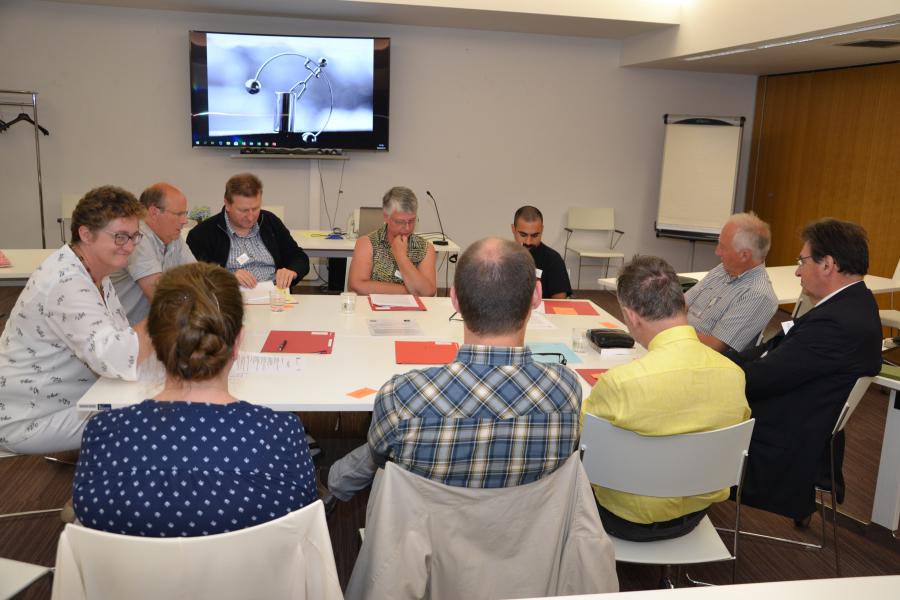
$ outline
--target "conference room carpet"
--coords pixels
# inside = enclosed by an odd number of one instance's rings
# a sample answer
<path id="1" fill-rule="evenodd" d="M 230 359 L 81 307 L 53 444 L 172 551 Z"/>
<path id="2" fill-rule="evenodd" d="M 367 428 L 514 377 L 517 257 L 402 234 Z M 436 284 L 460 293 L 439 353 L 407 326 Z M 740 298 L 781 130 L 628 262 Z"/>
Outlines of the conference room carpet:
<path id="1" fill-rule="evenodd" d="M 853 516 L 839 518 L 842 574 L 848 576 L 900 574 L 900 541 L 878 525 L 863 525 L 853 519 L 865 522 L 870 514 L 883 432 L 887 397 L 879 387 L 872 386 L 847 427 L 848 443 L 845 464 L 848 496 L 839 511 Z M 41 457 L 0 458 L 0 514 L 35 509 L 61 507 L 70 494 L 74 467 L 47 462 Z M 742 539 L 737 574 L 738 583 L 834 577 L 834 556 L 829 523 L 826 548 L 820 551 L 809 551 L 774 542 Z M 57 540 L 63 526 L 56 514 L 0 520 L 0 556 L 49 566 L 54 563 Z M 324 449 L 322 464 L 329 464 L 364 441 L 368 414 L 300 413 L 304 423 Z M 360 546 L 358 529 L 364 526 L 367 493 L 359 493 L 350 503 L 340 503 L 328 520 L 341 585 L 346 585 Z M 790 520 L 758 510 L 744 508 L 742 528 L 787 537 L 814 539 L 820 530 L 818 515 L 814 517 L 810 530 L 798 531 Z M 621 590 L 646 589 L 656 587 L 660 569 L 636 565 L 618 564 Z M 691 576 L 716 584 L 731 583 L 731 563 L 722 563 L 689 568 Z M 616 317 L 621 316 L 614 296 L 607 292 L 584 291 L 576 295 L 592 300 Z M 0 332 L 3 325 L 21 288 L 0 288 Z M 732 521 L 734 503 L 726 502 L 714 507 L 710 513 L 714 523 L 724 525 Z M 49 599 L 51 586 L 49 578 L 44 578 L 19 597 L 31 599 Z M 788 314 L 780 312 L 770 326 L 774 328 Z M 315 288 L 301 288 L 300 293 L 319 293 Z M 522 549 L 523 560 L 527 560 L 527 549 Z"/>

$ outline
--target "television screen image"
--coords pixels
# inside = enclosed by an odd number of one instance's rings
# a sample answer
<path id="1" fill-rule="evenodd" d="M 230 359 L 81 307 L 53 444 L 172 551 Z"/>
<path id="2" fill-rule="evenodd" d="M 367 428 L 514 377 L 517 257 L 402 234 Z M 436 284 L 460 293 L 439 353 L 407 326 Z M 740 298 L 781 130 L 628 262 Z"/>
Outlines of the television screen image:
<path id="1" fill-rule="evenodd" d="M 310 148 L 388 149 L 389 38 L 336 38 L 191 32 L 192 142 L 194 146 Z"/>

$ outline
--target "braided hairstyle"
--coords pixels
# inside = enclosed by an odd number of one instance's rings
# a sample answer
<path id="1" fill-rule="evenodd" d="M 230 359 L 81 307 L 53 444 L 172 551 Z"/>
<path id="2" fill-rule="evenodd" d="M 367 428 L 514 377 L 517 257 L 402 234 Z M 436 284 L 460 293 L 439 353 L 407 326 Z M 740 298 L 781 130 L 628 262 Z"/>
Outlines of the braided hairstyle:
<path id="1" fill-rule="evenodd" d="M 198 262 L 167 270 L 159 280 L 151 306 L 148 321 L 148 331 L 157 357 L 163 364 L 168 374 L 182 380 L 204 381 L 218 376 L 231 360 L 237 338 L 241 330 L 244 310 L 238 282 L 234 275 L 221 267 L 207 263 Z"/>

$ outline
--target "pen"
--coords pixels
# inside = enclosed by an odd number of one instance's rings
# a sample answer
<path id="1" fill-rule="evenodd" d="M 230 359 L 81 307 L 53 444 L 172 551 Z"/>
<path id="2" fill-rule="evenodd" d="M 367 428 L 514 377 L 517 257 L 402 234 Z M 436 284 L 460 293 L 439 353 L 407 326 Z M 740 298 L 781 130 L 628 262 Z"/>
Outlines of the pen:
<path id="1" fill-rule="evenodd" d="M 279 352 L 283 351 L 285 349 L 287 342 L 287 340 L 285 339 L 278 345 L 276 351 Z"/>

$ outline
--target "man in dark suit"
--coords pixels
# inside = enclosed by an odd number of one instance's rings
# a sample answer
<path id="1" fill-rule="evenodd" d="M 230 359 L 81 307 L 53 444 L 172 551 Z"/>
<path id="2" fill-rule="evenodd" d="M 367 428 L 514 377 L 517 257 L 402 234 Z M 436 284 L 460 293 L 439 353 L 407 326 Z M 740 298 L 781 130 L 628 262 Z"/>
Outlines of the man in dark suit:
<path id="1" fill-rule="evenodd" d="M 815 483 L 826 480 L 830 435 L 842 407 L 857 378 L 877 374 L 880 369 L 881 329 L 877 303 L 863 281 L 868 267 L 867 233 L 858 225 L 829 218 L 807 225 L 802 234 L 803 244 L 796 273 L 801 279 L 801 288 L 815 306 L 796 320 L 788 331 L 767 344 L 733 357 L 745 371 L 747 399 L 756 420 L 742 497 L 743 503 L 793 518 L 801 526 L 815 510 Z M 841 481 L 839 466 L 835 478 Z"/>

